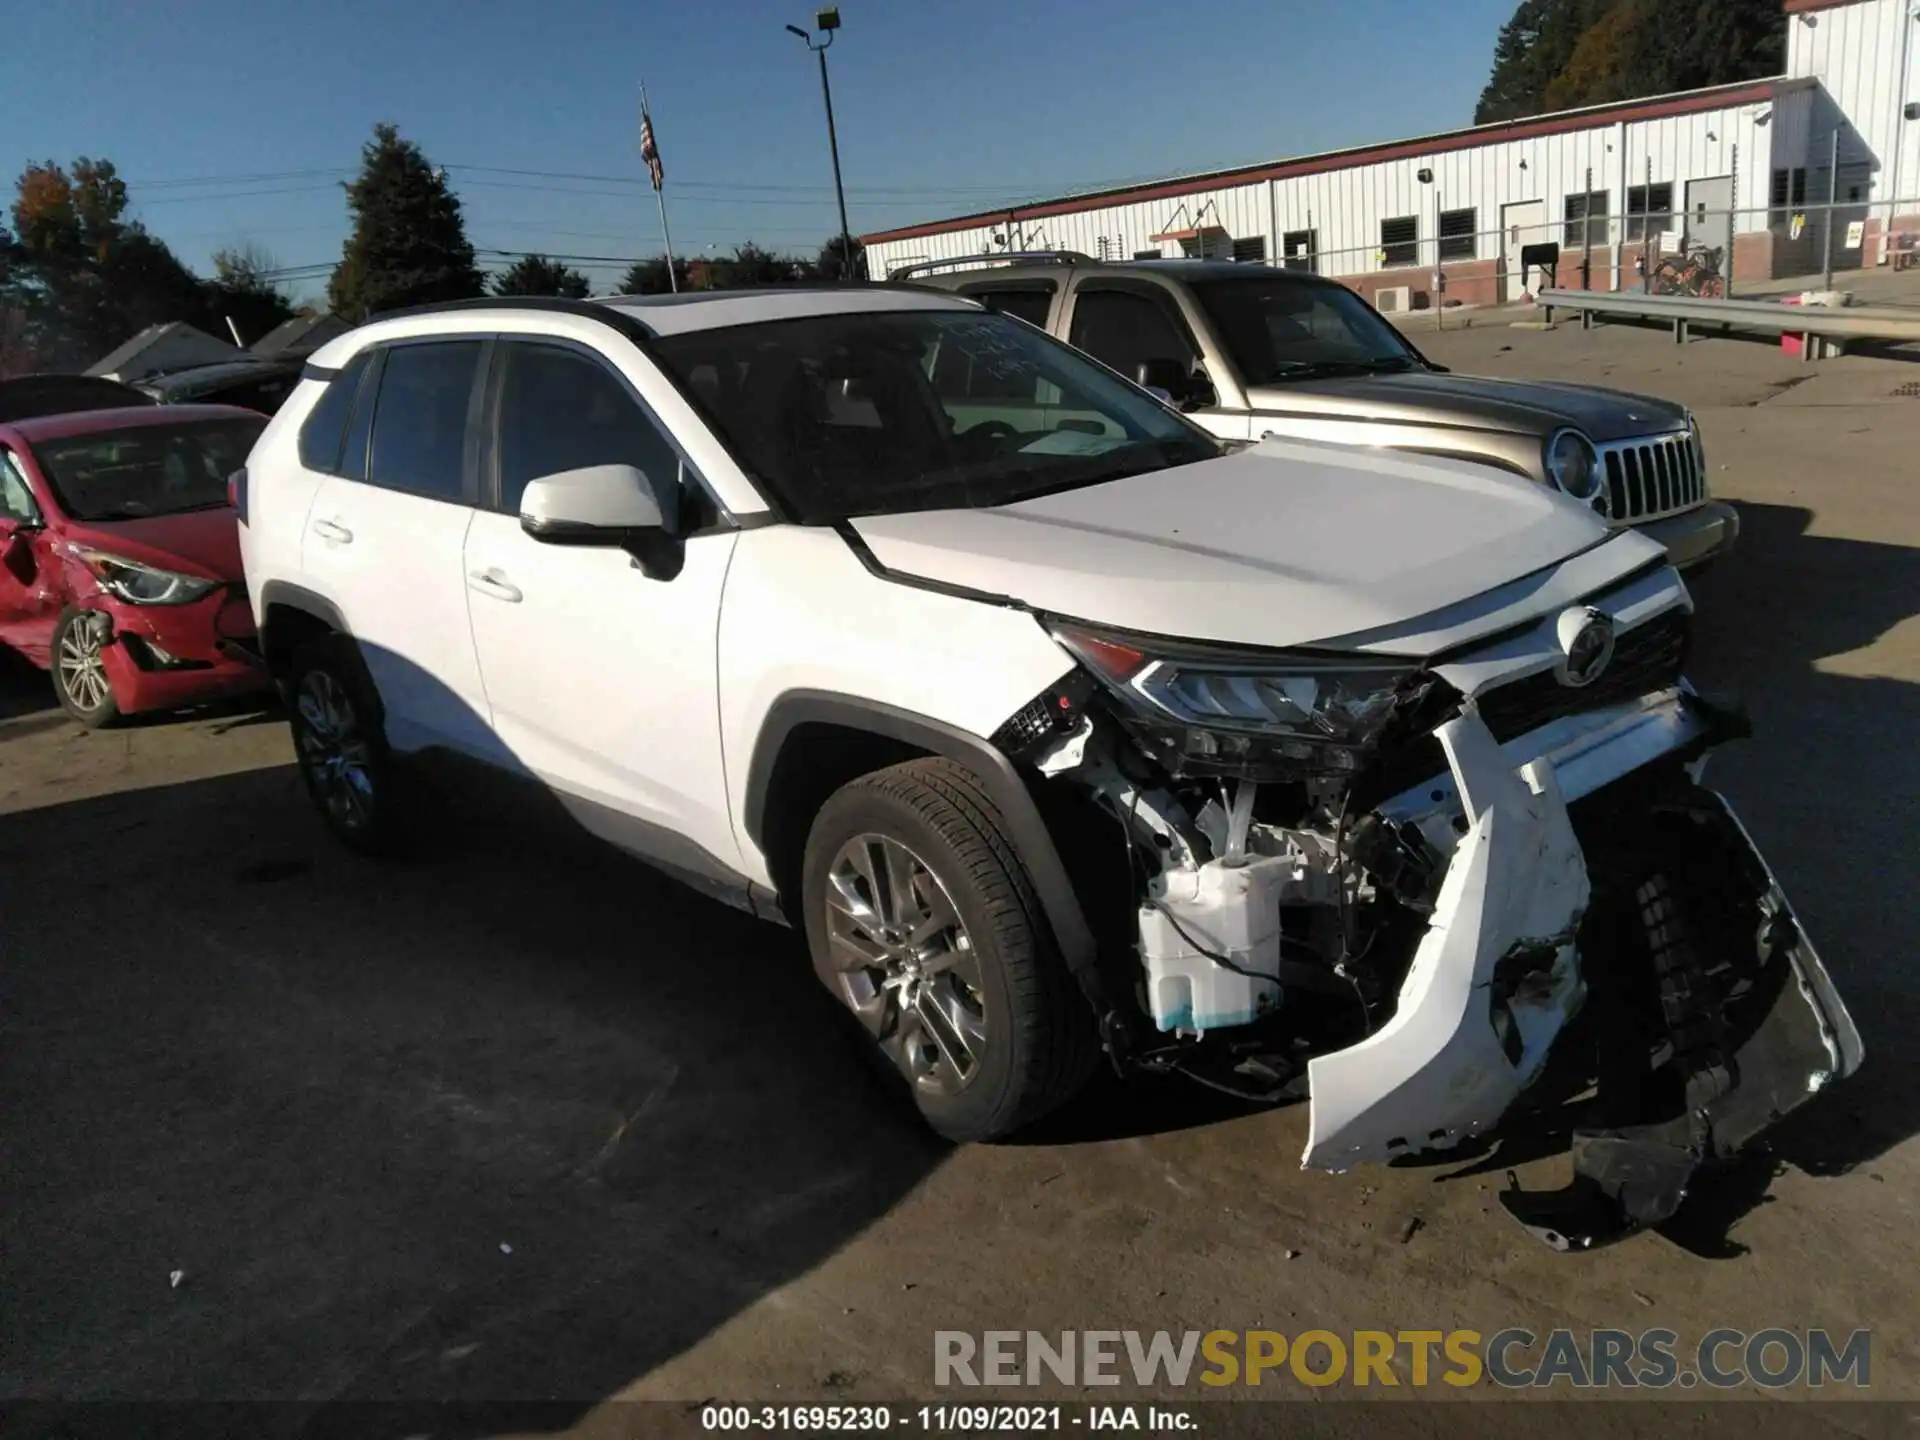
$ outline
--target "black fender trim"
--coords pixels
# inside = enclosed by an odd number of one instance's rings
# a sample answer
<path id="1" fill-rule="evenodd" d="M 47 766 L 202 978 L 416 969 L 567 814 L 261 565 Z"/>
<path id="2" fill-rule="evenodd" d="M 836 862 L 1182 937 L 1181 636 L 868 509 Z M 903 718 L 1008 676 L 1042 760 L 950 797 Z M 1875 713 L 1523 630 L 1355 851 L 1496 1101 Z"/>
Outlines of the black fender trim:
<path id="1" fill-rule="evenodd" d="M 930 717 L 874 701 L 823 691 L 799 690 L 783 693 L 771 706 L 756 743 L 747 774 L 743 813 L 748 838 L 763 849 L 769 786 L 788 737 L 805 724 L 825 724 L 869 732 L 963 763 L 979 777 L 1007 825 L 1008 836 L 1031 878 L 1066 965 L 1100 1016 L 1110 1011 L 1097 972 L 1096 942 L 1053 838 L 1031 794 L 1007 757 L 984 739 Z"/>
<path id="2" fill-rule="evenodd" d="M 263 585 L 261 595 L 261 619 L 264 624 L 267 612 L 277 605 L 300 611 L 325 622 L 340 633 L 351 635 L 351 630 L 337 606 L 324 597 L 303 587 L 284 581 L 270 580 Z"/>

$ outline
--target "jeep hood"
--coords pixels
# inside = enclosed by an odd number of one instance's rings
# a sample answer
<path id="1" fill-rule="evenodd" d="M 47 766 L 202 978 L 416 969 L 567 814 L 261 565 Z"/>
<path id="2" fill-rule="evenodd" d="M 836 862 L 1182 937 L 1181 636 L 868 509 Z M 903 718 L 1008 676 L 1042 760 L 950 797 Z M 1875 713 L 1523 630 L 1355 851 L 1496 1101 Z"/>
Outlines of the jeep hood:
<path id="1" fill-rule="evenodd" d="M 1311 414 L 1320 419 L 1348 419 L 1544 436 L 1561 426 L 1574 426 L 1599 442 L 1678 429 L 1686 424 L 1685 410 L 1669 401 L 1594 386 L 1546 381 L 1519 381 L 1416 370 L 1408 372 L 1308 380 L 1250 390 L 1248 400 L 1253 412 L 1271 414 Z"/>
<path id="2" fill-rule="evenodd" d="M 1629 533 L 1609 541 L 1606 525 L 1583 507 L 1531 482 L 1484 466 L 1373 449 L 1269 439 L 1237 454 L 999 507 L 863 517 L 849 523 L 878 565 L 891 574 L 1015 601 L 1036 610 L 1147 633 L 1270 647 L 1341 643 L 1395 653 L 1397 633 L 1415 654 L 1528 618 L 1659 559 L 1659 546 Z"/>

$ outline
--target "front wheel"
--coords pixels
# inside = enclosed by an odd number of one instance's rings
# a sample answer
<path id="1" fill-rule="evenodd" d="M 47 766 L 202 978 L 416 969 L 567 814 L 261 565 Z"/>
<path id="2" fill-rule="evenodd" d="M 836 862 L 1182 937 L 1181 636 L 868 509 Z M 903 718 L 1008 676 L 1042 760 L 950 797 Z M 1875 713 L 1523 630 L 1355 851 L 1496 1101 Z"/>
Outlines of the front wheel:
<path id="1" fill-rule="evenodd" d="M 101 625 L 105 617 L 94 612 L 70 608 L 59 617 L 52 641 L 52 681 L 57 701 L 67 715 L 89 730 L 115 725 L 122 716 L 104 665 Z"/>
<path id="2" fill-rule="evenodd" d="M 817 975 L 904 1082 L 926 1123 L 945 1137 L 962 1142 L 1000 1138 L 1045 1115 L 1080 1089 L 1098 1055 L 1092 1013 L 1067 973 L 1026 871 L 1006 836 L 1000 814 L 971 772 L 946 760 L 928 759 L 892 767 L 852 782 L 829 799 L 813 823 L 804 862 L 802 890 L 808 940 Z"/>

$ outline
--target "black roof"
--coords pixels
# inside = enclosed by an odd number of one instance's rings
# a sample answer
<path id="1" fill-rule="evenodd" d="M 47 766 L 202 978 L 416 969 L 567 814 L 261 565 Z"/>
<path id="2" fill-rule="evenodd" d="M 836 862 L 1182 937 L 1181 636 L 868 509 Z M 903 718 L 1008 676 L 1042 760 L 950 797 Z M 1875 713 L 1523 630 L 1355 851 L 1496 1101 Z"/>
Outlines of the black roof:
<path id="1" fill-rule="evenodd" d="M 65 374 L 36 374 L 0 381 L 0 423 L 65 413 L 154 404 L 152 397 L 128 385 L 102 377 Z"/>
<path id="2" fill-rule="evenodd" d="M 264 358 L 281 356 L 293 352 L 308 353 L 351 328 L 346 322 L 329 312 L 310 315 L 296 315 L 281 323 L 248 348 L 253 354 Z"/>

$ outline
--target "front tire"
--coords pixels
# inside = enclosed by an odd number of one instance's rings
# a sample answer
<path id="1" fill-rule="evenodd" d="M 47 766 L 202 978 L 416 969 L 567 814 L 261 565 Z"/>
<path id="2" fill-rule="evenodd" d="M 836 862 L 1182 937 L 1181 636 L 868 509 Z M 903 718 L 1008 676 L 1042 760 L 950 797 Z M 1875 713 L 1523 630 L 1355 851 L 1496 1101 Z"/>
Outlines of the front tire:
<path id="1" fill-rule="evenodd" d="M 58 618 L 51 645 L 51 677 L 56 699 L 66 714 L 87 729 L 99 729 L 115 725 L 122 717 L 104 665 L 103 648 L 95 612 L 69 608 Z"/>
<path id="2" fill-rule="evenodd" d="M 948 760 L 928 759 L 895 766 L 851 782 L 828 799 L 813 823 L 804 860 L 802 891 L 808 941 L 817 975 L 904 1082 L 926 1123 L 948 1139 L 964 1142 L 1003 1138 L 1057 1108 L 1083 1085 L 1098 1054 L 1092 1014 L 1067 972 L 1026 871 L 1008 839 L 998 811 L 973 774 Z"/>
<path id="3" fill-rule="evenodd" d="M 398 835 L 391 756 L 386 745 L 377 694 L 353 643 L 342 635 L 329 635 L 304 647 L 292 658 L 286 689 L 290 727 L 302 780 L 328 828 L 349 847 L 367 853 L 386 853 L 395 848 Z"/>

